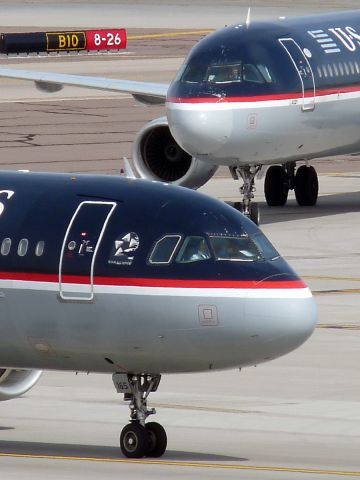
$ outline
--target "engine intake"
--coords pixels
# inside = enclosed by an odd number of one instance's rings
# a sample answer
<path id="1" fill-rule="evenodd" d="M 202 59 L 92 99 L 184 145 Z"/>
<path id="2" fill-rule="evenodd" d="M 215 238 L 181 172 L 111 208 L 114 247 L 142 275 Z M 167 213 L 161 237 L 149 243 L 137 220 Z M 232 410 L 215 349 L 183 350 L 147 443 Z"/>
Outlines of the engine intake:
<path id="1" fill-rule="evenodd" d="M 199 188 L 207 182 L 214 174 L 217 168 L 217 165 L 210 165 L 193 157 L 182 149 L 177 143 L 170 131 L 166 117 L 162 117 L 148 123 L 138 134 L 134 142 L 133 149 L 133 158 L 134 166 L 139 176 L 146 179 L 167 182 L 195 189 Z"/>

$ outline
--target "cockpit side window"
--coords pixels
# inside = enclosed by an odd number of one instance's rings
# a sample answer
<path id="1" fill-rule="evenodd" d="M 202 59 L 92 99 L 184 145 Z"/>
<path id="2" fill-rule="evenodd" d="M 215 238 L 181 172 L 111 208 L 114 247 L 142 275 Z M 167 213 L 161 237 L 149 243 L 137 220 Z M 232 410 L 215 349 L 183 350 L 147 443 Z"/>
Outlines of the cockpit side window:
<path id="1" fill-rule="evenodd" d="M 280 255 L 271 243 L 267 238 L 267 237 L 260 232 L 252 236 L 252 239 L 255 244 L 260 251 L 262 255 L 265 260 L 274 260 L 280 257 Z"/>
<path id="2" fill-rule="evenodd" d="M 171 261 L 175 253 L 181 239 L 181 235 L 166 235 L 157 241 L 149 257 L 149 264 L 169 264 Z"/>
<path id="3" fill-rule="evenodd" d="M 257 68 L 260 72 L 266 83 L 273 83 L 273 77 L 269 69 L 266 65 L 259 64 L 258 63 Z"/>
<path id="4" fill-rule="evenodd" d="M 243 69 L 243 80 L 248 82 L 259 83 L 265 83 L 265 80 L 259 70 L 255 65 L 249 64 L 244 64 Z"/>
<path id="5" fill-rule="evenodd" d="M 187 236 L 176 258 L 176 263 L 190 263 L 207 260 L 212 257 L 210 250 L 206 241 L 204 237 L 198 236 Z"/>
<path id="6" fill-rule="evenodd" d="M 234 261 L 251 262 L 263 260 L 261 253 L 255 243 L 251 240 L 249 236 L 245 235 L 237 237 L 221 236 L 210 236 L 210 243 L 214 251 L 216 259 L 220 261 Z"/>
<path id="7" fill-rule="evenodd" d="M 202 65 L 184 65 L 183 69 L 179 72 L 178 76 L 180 76 L 181 81 L 187 83 L 202 83 L 206 80 L 204 80 L 206 73 L 207 69 L 206 66 Z"/>

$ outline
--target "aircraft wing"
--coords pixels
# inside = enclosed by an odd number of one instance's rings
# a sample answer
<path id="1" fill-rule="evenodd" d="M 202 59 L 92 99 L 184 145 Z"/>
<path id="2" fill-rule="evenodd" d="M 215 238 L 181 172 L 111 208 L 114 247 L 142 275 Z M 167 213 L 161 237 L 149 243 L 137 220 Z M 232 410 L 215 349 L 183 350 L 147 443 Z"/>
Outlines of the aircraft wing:
<path id="1" fill-rule="evenodd" d="M 166 96 L 169 85 L 162 83 L 141 82 L 135 81 L 115 79 L 87 76 L 25 70 L 21 70 L 9 68 L 0 68 L 0 77 L 34 81 L 37 87 L 41 90 L 49 92 L 53 92 L 61 90 L 64 85 L 76 86 L 108 91 L 127 93 L 131 94 L 138 100 L 144 103 L 151 104 L 160 104 L 165 103 Z"/>

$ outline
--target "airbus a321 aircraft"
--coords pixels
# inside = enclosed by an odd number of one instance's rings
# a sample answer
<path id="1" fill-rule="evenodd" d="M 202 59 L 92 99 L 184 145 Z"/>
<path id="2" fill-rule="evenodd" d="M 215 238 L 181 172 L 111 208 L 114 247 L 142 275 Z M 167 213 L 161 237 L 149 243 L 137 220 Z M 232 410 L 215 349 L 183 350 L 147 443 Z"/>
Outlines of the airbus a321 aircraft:
<path id="1" fill-rule="evenodd" d="M 167 439 L 164 429 L 158 422 L 144 422 L 155 410 L 147 408 L 147 397 L 157 389 L 163 373 L 204 371 L 256 365 L 283 355 L 301 345 L 313 332 L 316 319 L 316 307 L 310 291 L 253 222 L 226 204 L 188 189 L 156 182 L 121 177 L 15 172 L 0 172 L 0 366 L 0 401 L 20 396 L 35 384 L 43 369 L 112 373 L 115 388 L 130 401 L 131 421 L 122 431 L 120 441 L 122 451 L 126 457 L 159 457 L 166 451 Z"/>
<path id="2" fill-rule="evenodd" d="M 40 88 L 48 89 L 65 84 L 132 93 L 134 97 L 145 103 L 166 103 L 166 116 L 155 120 L 141 130 L 134 142 L 133 161 L 138 174 L 143 178 L 159 180 L 194 188 L 201 186 L 212 176 L 219 165 L 227 165 L 235 179 L 243 179 L 241 209 L 258 224 L 259 218 L 257 205 L 252 204 L 255 175 L 265 165 L 271 165 L 265 177 L 265 197 L 269 205 L 285 205 L 290 189 L 294 189 L 299 205 L 315 205 L 318 195 L 318 179 L 315 169 L 307 164 L 309 160 L 327 156 L 360 152 L 360 123 L 359 119 L 360 87 L 360 10 L 347 12 L 262 22 L 238 24 L 224 28 L 204 38 L 191 51 L 170 87 L 166 85 L 39 72 L 20 71 L 13 69 L 0 69 L 0 76 L 35 80 Z M 306 160 L 306 164 L 296 169 L 297 162 Z"/>

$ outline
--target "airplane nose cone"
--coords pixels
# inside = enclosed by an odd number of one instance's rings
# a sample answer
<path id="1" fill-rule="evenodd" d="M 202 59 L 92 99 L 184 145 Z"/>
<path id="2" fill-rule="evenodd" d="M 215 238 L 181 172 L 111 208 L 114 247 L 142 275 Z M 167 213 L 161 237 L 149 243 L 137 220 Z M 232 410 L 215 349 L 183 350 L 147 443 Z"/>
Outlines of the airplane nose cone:
<path id="1" fill-rule="evenodd" d="M 233 112 L 228 109 L 222 110 L 218 108 L 215 112 L 212 104 L 205 104 L 198 109 L 199 105 L 196 105 L 169 103 L 167 111 L 168 122 L 173 136 L 180 146 L 192 156 L 216 154 L 230 139 L 233 128 Z"/>
<path id="2" fill-rule="evenodd" d="M 317 317 L 317 309 L 315 301 L 307 287 L 300 289 L 286 289 L 277 291 L 278 298 L 256 299 L 248 299 L 246 306 L 246 317 L 259 327 L 258 339 L 263 349 L 262 357 L 260 361 L 267 361 L 281 356 L 294 350 L 306 341 L 311 335 L 315 329 Z"/>

